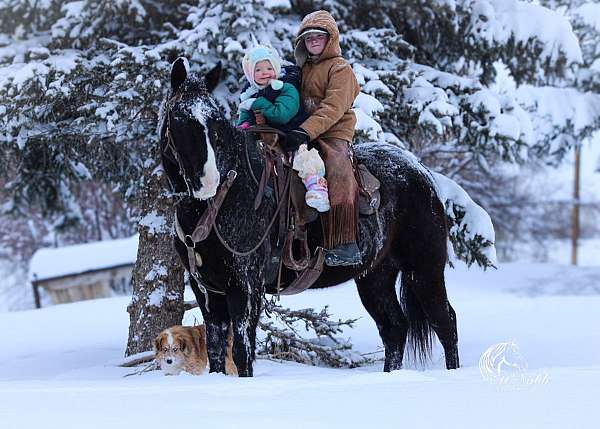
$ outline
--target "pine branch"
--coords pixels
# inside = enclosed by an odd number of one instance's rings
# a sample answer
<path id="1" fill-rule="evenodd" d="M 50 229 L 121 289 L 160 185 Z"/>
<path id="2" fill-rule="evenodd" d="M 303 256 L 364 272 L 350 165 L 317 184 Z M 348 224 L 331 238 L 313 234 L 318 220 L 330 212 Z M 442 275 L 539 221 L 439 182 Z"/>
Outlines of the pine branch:
<path id="1" fill-rule="evenodd" d="M 313 365 L 321 365 L 338 368 L 343 367 L 351 368 L 373 363 L 375 359 L 364 357 L 353 351 L 351 341 L 340 338 L 344 327 L 352 328 L 358 319 L 332 320 L 327 306 L 318 312 L 311 308 L 294 310 L 277 305 L 268 300 L 265 304 L 265 312 L 272 320 L 258 322 L 260 329 L 264 331 L 266 335 L 264 339 L 258 342 L 258 354 L 269 359 L 288 360 Z M 302 327 L 313 338 L 308 338 L 306 334 L 302 335 L 300 331 Z"/>
<path id="2" fill-rule="evenodd" d="M 352 343 L 343 340 L 336 335 L 343 333 L 343 327 L 353 328 L 355 322 L 359 319 L 352 319 L 333 321 L 326 305 L 319 313 L 311 308 L 306 309 L 294 310 L 277 305 L 270 301 L 265 302 L 265 312 L 269 319 L 273 317 L 283 325 L 278 327 L 272 320 L 259 321 L 259 327 L 266 335 L 265 339 L 258 342 L 258 354 L 267 359 L 279 361 L 292 361 L 310 365 L 323 365 L 331 367 L 347 367 L 351 368 L 366 365 L 378 360 L 367 356 L 380 352 L 369 353 L 360 355 L 352 350 Z M 314 332 L 317 338 L 308 339 L 303 337 L 299 330 L 298 325 L 303 326 L 307 332 Z M 195 302 L 185 302 L 185 311 L 198 307 Z"/>

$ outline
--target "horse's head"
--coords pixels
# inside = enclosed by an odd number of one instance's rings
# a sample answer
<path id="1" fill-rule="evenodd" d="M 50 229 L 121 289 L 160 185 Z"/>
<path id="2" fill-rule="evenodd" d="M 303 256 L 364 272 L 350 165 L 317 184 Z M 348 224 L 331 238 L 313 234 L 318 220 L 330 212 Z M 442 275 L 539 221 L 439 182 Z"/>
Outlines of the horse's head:
<path id="1" fill-rule="evenodd" d="M 171 71 L 171 88 L 168 99 L 164 105 L 161 114 L 160 135 L 162 163 L 174 192 L 185 193 L 196 198 L 204 200 L 214 196 L 219 185 L 220 176 L 216 163 L 215 154 L 209 138 L 209 117 L 218 113 L 218 108 L 210 94 L 219 82 L 221 69 L 219 64 L 202 78 L 189 74 L 187 59 L 180 57 L 173 63 Z"/>

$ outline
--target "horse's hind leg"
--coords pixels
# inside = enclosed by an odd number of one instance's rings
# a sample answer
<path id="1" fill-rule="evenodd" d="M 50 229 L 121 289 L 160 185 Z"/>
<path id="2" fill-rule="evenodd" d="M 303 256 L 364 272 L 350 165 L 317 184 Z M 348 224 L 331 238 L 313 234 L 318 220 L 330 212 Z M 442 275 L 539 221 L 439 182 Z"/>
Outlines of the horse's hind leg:
<path id="1" fill-rule="evenodd" d="M 420 303 L 421 307 L 444 349 L 446 365 L 447 369 L 455 369 L 459 367 L 458 342 L 456 315 L 447 298 L 442 268 L 440 273 L 435 274 L 431 273 L 424 275 L 422 273 L 410 271 L 402 273 L 402 281 L 403 297 L 405 301 L 410 301 L 410 294 L 414 294 Z"/>
<path id="2" fill-rule="evenodd" d="M 401 369 L 408 330 L 408 323 L 403 313 L 396 295 L 395 287 L 399 270 L 382 264 L 361 278 L 356 280 L 359 295 L 364 306 L 376 323 L 385 348 L 385 355 L 384 372 Z"/>

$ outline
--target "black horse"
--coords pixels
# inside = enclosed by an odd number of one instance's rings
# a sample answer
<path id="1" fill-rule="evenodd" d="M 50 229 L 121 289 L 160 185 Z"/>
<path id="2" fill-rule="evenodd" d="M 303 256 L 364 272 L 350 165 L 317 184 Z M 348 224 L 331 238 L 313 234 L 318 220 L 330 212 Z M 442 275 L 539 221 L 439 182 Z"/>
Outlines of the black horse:
<path id="1" fill-rule="evenodd" d="M 185 59 L 179 58 L 173 64 L 171 72 L 171 93 L 163 108 L 160 130 L 162 162 L 173 191 L 181 195 L 175 210 L 184 234 L 191 234 L 209 204 L 207 200 L 215 194 L 218 180 L 223 181 L 228 171 L 235 169 L 237 176 L 221 207 L 213 229 L 205 240 L 195 245 L 200 283 L 208 289 L 208 302 L 192 276 L 190 281 L 205 320 L 211 372 L 225 372 L 226 339 L 230 323 L 233 328 L 233 357 L 240 376 L 252 376 L 255 353 L 255 336 L 264 293 L 274 287 L 265 281 L 265 263 L 271 256 L 268 240 L 249 256 L 235 256 L 222 243 L 243 252 L 258 244 L 276 209 L 274 198 L 267 196 L 257 211 L 253 206 L 257 188 L 251 172 L 252 165 L 256 166 L 255 176 L 259 174 L 262 160 L 253 146 L 246 149 L 246 135 L 231 125 L 210 95 L 220 78 L 220 66 L 216 67 L 202 79 L 188 74 Z M 431 351 L 432 328 L 443 345 L 447 369 L 459 368 L 456 316 L 448 301 L 444 281 L 444 270 L 447 259 L 447 225 L 443 206 L 436 193 L 432 178 L 424 167 L 399 148 L 388 144 L 371 143 L 354 146 L 356 156 L 381 182 L 381 206 L 377 215 L 359 218 L 359 243 L 363 265 L 355 267 L 326 267 L 313 288 L 329 287 L 354 278 L 362 303 L 375 321 L 385 348 L 384 371 L 401 369 L 407 337 L 419 358 L 425 359 Z M 309 241 L 313 247 L 323 242 L 321 227 L 309 228 Z M 175 236 L 175 248 L 189 271 L 187 247 Z M 284 284 L 294 279 L 295 273 L 284 269 L 282 275 Z M 395 289 L 399 273 L 401 277 L 400 295 Z M 225 291 L 224 295 L 210 292 L 211 289 Z"/>

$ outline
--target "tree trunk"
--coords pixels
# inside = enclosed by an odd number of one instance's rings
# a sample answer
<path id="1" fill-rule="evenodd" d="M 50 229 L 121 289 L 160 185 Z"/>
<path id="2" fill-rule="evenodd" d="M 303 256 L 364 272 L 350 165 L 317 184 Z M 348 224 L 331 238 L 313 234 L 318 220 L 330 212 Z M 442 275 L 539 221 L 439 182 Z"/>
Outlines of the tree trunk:
<path id="1" fill-rule="evenodd" d="M 130 315 L 129 336 L 125 356 L 152 350 L 153 340 L 159 332 L 168 327 L 181 324 L 184 311 L 183 291 L 184 293 L 183 269 L 173 248 L 171 235 L 174 212 L 171 201 L 164 191 L 166 188 L 161 167 L 146 172 L 139 201 L 141 217 L 139 225 L 139 243 L 136 263 L 132 278 L 133 297 L 127 309 Z"/>

